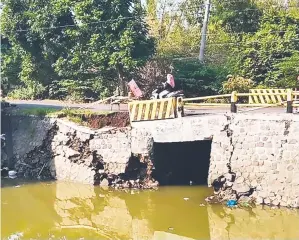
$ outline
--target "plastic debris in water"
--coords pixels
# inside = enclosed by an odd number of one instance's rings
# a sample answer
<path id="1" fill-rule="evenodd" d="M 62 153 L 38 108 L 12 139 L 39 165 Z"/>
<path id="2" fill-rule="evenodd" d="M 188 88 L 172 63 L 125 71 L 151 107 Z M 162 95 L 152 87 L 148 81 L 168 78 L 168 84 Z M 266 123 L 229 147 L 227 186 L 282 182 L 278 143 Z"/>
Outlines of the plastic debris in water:
<path id="1" fill-rule="evenodd" d="M 5 134 L 1 134 L 0 136 L 1 140 L 3 140 L 4 142 L 5 138 Z"/>
<path id="2" fill-rule="evenodd" d="M 198 205 L 202 207 L 206 205 L 204 204 L 200 204 L 201 205 Z"/>
<path id="3" fill-rule="evenodd" d="M 8 177 L 12 179 L 16 178 L 17 176 L 17 172 L 13 170 L 9 171 L 8 172 Z"/>
<path id="4" fill-rule="evenodd" d="M 175 229 L 173 227 L 169 227 L 168 230 L 173 231 Z"/>
<path id="5" fill-rule="evenodd" d="M 19 188 L 20 186 L 21 185 L 16 185 L 15 188 Z"/>
<path id="6" fill-rule="evenodd" d="M 191 182 L 190 180 L 190 187 L 193 183 L 192 180 Z"/>
<path id="7" fill-rule="evenodd" d="M 245 207 L 249 207 L 250 206 L 249 203 L 245 202 L 240 204 L 242 205 L 241 206 Z"/>
<path id="8" fill-rule="evenodd" d="M 237 205 L 237 201 L 235 200 L 228 200 L 226 204 L 228 207 L 232 207 Z"/>
<path id="9" fill-rule="evenodd" d="M 190 199 L 188 198 L 184 198 L 185 201 L 188 201 Z"/>
<path id="10" fill-rule="evenodd" d="M 17 240 L 21 239 L 22 236 L 23 238 L 23 233 L 19 232 L 21 233 L 18 232 L 16 233 L 15 233 L 9 236 L 8 239 L 9 240 Z"/>

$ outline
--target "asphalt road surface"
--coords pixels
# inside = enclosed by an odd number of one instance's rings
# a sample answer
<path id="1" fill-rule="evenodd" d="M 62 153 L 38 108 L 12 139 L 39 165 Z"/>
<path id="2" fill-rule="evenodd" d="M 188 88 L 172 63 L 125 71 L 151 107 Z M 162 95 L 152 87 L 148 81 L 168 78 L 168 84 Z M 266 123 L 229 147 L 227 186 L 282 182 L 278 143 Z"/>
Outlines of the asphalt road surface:
<path id="1" fill-rule="evenodd" d="M 62 109 L 67 107 L 70 108 L 82 108 L 94 111 L 128 111 L 127 104 L 113 105 L 111 110 L 111 104 L 100 104 L 84 103 L 80 104 L 68 103 L 56 100 L 7 100 L 8 103 L 15 104 L 19 109 L 38 108 L 49 108 Z M 190 116 L 194 115 L 209 114 L 221 114 L 230 112 L 230 106 L 224 107 L 211 107 L 203 106 L 201 107 L 193 108 L 189 107 L 185 107 L 185 114 Z M 237 112 L 250 113 L 258 113 L 273 114 L 277 114 L 286 113 L 286 107 L 264 107 L 260 108 L 256 107 L 239 107 Z M 294 107 L 294 113 L 299 113 L 299 108 Z"/>

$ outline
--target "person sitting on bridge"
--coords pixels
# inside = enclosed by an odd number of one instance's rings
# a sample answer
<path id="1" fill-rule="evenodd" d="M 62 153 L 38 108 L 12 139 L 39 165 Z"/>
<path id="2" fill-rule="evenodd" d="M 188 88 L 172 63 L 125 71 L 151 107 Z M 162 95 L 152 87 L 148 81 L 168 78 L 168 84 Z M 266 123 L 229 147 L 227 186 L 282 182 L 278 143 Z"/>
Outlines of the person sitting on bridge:
<path id="1" fill-rule="evenodd" d="M 165 97 L 168 94 L 173 91 L 175 87 L 175 83 L 173 75 L 169 74 L 167 74 L 167 81 L 161 84 L 163 85 L 162 90 L 159 94 L 159 98 L 161 99 Z"/>

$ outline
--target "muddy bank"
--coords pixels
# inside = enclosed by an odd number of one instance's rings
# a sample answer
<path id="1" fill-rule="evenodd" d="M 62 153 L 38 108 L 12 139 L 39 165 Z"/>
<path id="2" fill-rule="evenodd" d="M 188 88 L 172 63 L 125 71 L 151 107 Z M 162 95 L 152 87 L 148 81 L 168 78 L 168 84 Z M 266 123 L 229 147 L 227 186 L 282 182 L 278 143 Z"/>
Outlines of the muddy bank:
<path id="1" fill-rule="evenodd" d="M 83 116 L 83 119 L 86 123 L 87 121 L 87 126 L 94 129 L 99 129 L 107 126 L 110 127 L 116 127 L 120 128 L 129 126 L 130 124 L 129 113 L 127 112 L 114 112 L 116 113 L 111 113 L 107 115 L 103 116 L 99 115 Z"/>

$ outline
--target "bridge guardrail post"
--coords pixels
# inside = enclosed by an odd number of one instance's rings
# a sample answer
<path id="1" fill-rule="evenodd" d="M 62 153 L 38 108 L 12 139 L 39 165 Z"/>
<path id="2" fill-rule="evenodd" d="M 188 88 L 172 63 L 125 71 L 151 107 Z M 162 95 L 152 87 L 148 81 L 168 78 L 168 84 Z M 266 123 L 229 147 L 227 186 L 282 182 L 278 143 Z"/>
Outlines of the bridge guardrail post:
<path id="1" fill-rule="evenodd" d="M 287 89 L 287 113 L 293 113 L 293 96 L 292 91 L 291 89 Z"/>
<path id="2" fill-rule="evenodd" d="M 237 104 L 236 106 L 237 100 L 237 92 L 235 91 L 233 91 L 231 95 L 231 112 L 233 113 L 237 113 Z"/>
<path id="3" fill-rule="evenodd" d="M 182 97 L 178 97 L 177 99 L 176 97 L 175 110 L 176 117 L 181 118 L 179 117 L 184 117 L 184 104 L 183 99 Z"/>

